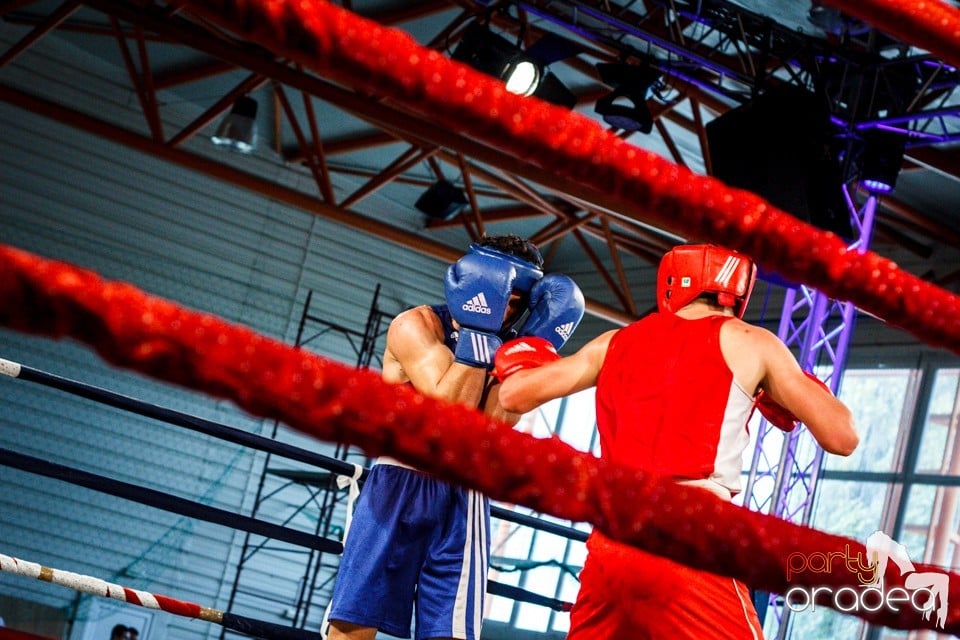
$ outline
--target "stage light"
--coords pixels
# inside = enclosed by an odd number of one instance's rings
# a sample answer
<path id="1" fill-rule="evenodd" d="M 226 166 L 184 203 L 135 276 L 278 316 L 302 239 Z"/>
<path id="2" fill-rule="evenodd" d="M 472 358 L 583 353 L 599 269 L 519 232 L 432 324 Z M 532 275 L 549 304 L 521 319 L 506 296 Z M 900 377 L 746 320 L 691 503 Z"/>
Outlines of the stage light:
<path id="1" fill-rule="evenodd" d="M 659 70 L 648 65 L 632 65 L 624 63 L 604 63 L 596 65 L 603 83 L 614 88 L 610 93 L 597 101 L 595 111 L 602 116 L 605 122 L 616 128 L 628 131 L 640 131 L 644 133 L 650 133 L 653 127 L 653 118 L 646 102 L 652 95 L 661 77 Z"/>
<path id="2" fill-rule="evenodd" d="M 505 80 L 507 91 L 517 94 L 527 96 L 532 95 L 538 86 L 540 78 L 540 72 L 537 66 L 532 62 L 528 60 L 519 60 L 510 67 L 506 73 Z"/>
<path id="3" fill-rule="evenodd" d="M 577 96 L 562 82 L 551 72 L 547 72 L 541 79 L 539 85 L 533 95 L 538 98 L 551 103 L 571 110 L 577 103 Z"/>
<path id="4" fill-rule="evenodd" d="M 532 95 L 538 87 L 543 71 L 538 61 L 504 38 L 492 32 L 485 26 L 475 22 L 468 27 L 451 57 L 455 60 L 463 62 L 478 70 L 506 82 L 507 90 L 513 93 L 526 96 Z"/>
<path id="5" fill-rule="evenodd" d="M 221 122 L 211 139 L 214 144 L 227 147 L 245 153 L 249 153 L 255 148 L 257 136 L 256 117 L 258 104 L 255 99 L 245 96 L 238 99 L 234 104 L 230 112 Z"/>
<path id="6" fill-rule="evenodd" d="M 894 190 L 897 178 L 902 167 L 906 140 L 904 135 L 895 132 L 879 129 L 873 129 L 865 133 L 860 165 L 860 181 L 863 187 L 869 191 L 880 194 L 890 193 Z"/>

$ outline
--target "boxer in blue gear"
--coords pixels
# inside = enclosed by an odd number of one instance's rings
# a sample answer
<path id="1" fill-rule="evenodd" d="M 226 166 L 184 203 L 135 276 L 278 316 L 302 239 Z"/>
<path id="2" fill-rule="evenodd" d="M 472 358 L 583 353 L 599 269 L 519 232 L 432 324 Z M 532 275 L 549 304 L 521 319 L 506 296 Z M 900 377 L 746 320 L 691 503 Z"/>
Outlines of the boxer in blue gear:
<path id="1" fill-rule="evenodd" d="M 373 467 L 361 493 L 347 537 L 329 613 L 329 640 L 372 640 L 379 629 L 397 637 L 410 637 L 410 623 L 415 611 L 416 639 L 479 640 L 482 620 L 490 539 L 488 499 L 479 493 L 452 485 L 390 459 L 380 458 Z M 570 327 L 571 316 L 558 297 L 555 286 L 542 290 L 536 315 L 531 307 L 531 290 L 544 279 L 540 254 L 535 246 L 516 236 L 493 236 L 471 245 L 469 252 L 449 268 L 444 283 L 447 305 L 415 307 L 396 316 L 388 330 L 382 377 L 388 382 L 410 384 L 423 394 L 478 408 L 493 417 L 514 424 L 520 416 L 503 411 L 498 401 L 499 383 L 488 373 L 497 348 L 508 332 L 522 331 L 523 320 L 537 316 L 538 331 L 556 334 L 556 326 Z"/>

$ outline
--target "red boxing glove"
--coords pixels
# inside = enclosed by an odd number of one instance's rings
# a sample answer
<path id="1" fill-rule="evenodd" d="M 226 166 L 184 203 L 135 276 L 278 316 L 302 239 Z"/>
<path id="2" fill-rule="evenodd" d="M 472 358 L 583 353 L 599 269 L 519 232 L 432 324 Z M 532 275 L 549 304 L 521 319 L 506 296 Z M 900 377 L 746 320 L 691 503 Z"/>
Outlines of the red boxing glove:
<path id="1" fill-rule="evenodd" d="M 785 432 L 790 432 L 798 426 L 799 422 L 797 418 L 788 410 L 773 400 L 765 391 L 761 390 L 755 400 L 755 406 L 760 412 L 763 417 L 772 425 Z"/>
<path id="2" fill-rule="evenodd" d="M 762 389 L 755 399 L 755 405 L 762 415 L 769 423 L 785 432 L 789 432 L 795 429 L 799 425 L 799 420 L 788 410 L 776 402 L 766 394 Z M 816 382 L 824 389 L 832 394 L 832 392 L 826 384 L 811 373 L 804 371 L 805 375 L 810 379 Z"/>
<path id="3" fill-rule="evenodd" d="M 534 336 L 526 336 L 506 342 L 495 354 L 493 373 L 500 382 L 519 370 L 535 368 L 556 360 L 560 358 L 553 344 L 546 339 Z"/>

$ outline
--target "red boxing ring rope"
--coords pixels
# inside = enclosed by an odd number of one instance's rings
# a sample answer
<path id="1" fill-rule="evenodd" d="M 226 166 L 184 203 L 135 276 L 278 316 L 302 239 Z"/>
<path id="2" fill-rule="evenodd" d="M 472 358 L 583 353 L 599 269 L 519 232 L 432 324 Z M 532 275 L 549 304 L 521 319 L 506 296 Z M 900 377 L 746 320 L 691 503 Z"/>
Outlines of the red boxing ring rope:
<path id="1" fill-rule="evenodd" d="M 474 411 L 421 396 L 405 385 L 387 385 L 372 371 L 358 370 L 291 347 L 215 317 L 182 308 L 123 283 L 105 281 L 92 272 L 0 245 L 0 325 L 56 338 L 72 337 L 91 346 L 109 362 L 233 401 L 255 415 L 273 418 L 316 438 L 355 444 L 372 456 L 389 455 L 451 481 L 480 490 L 495 499 L 518 504 L 565 519 L 590 522 L 608 536 L 696 568 L 740 579 L 756 588 L 781 593 L 794 586 L 857 586 L 840 562 L 831 573 L 802 573 L 787 580 L 788 558 L 793 554 L 866 553 L 864 544 L 732 505 L 704 490 L 683 485 L 580 452 L 556 438 L 536 439 Z M 885 610 L 857 612 L 864 619 L 895 628 L 934 628 L 935 618 L 928 620 L 906 606 L 897 613 Z M 960 574 L 950 574 L 945 632 L 960 633 Z M 905 584 L 892 565 L 883 580 L 888 590 Z M 941 571 L 934 566 L 916 565 L 916 571 Z"/>
<path id="2" fill-rule="evenodd" d="M 37 579 L 73 589 L 81 592 L 121 601 L 151 609 L 163 610 L 181 616 L 216 622 L 222 622 L 222 612 L 193 603 L 126 587 L 88 576 L 49 568 L 39 564 L 0 554 L 0 571 Z"/>
<path id="3" fill-rule="evenodd" d="M 831 5 L 878 28 L 903 41 L 916 45 L 955 67 L 960 67 L 960 9 L 937 0 L 824 0 L 824 4 Z"/>
<path id="4" fill-rule="evenodd" d="M 158 594 L 130 588 L 85 575 L 52 568 L 6 555 L 0 554 L 0 571 L 48 582 L 89 594 L 128 603 L 150 609 L 159 610 L 183 617 L 198 619 L 218 624 L 226 628 L 257 638 L 265 638 L 269 640 L 321 640 L 322 636 L 317 633 L 258 620 Z"/>
<path id="5" fill-rule="evenodd" d="M 421 396 L 406 387 L 385 385 L 374 373 L 345 367 L 202 314 L 191 312 L 121 283 L 104 282 L 93 273 L 0 246 L 0 325 L 55 337 L 72 337 L 91 345 L 110 362 L 228 399 L 254 414 L 275 418 L 318 438 L 358 445 L 371 455 L 391 455 L 420 468 L 503 500 L 572 520 L 587 521 L 611 537 L 700 569 L 738 578 L 757 588 L 782 593 L 792 586 L 855 586 L 842 565 L 828 573 L 800 574 L 787 581 L 787 559 L 791 554 L 866 553 L 864 544 L 736 507 L 705 492 L 578 452 L 557 439 L 538 440 L 470 411 Z M 524 158 L 597 194 L 595 201 L 622 214 L 736 248 L 792 280 L 805 282 L 836 298 L 848 300 L 931 343 L 960 353 L 960 299 L 897 268 L 894 263 L 870 252 L 851 253 L 837 236 L 806 225 L 747 192 L 731 189 L 628 144 L 583 116 L 507 93 L 500 84 L 417 44 L 402 32 L 386 29 L 319 0 L 239 0 L 192 0 L 186 4 L 209 19 L 341 83 L 389 99 L 436 122 Z M 834 1 L 861 17 L 875 7 L 892 34 L 904 33 L 951 61 L 957 61 L 956 13 L 939 2 L 912 2 L 912 14 L 900 13 L 892 0 Z M 935 628 L 935 622 L 904 606 L 901 611 L 858 611 L 866 620 L 897 628 Z M 951 574 L 945 632 L 960 633 L 960 575 Z M 891 566 L 883 580 L 887 590 L 905 585 Z M 917 572 L 938 568 L 917 565 Z"/>
<path id="6" fill-rule="evenodd" d="M 778 272 L 790 281 L 806 283 L 837 299 L 846 300 L 936 346 L 945 346 L 960 355 L 960 298 L 898 268 L 895 263 L 872 252 L 850 251 L 840 237 L 809 225 L 777 209 L 754 194 L 731 188 L 627 143 L 588 117 L 540 101 L 507 93 L 503 84 L 422 46 L 402 31 L 389 29 L 320 0 L 183 0 L 184 8 L 339 83 L 390 101 L 428 117 L 431 122 L 527 160 L 593 194 L 591 199 L 617 214 L 678 231 L 685 236 L 718 243 L 744 252 L 766 269 Z M 869 13 L 869 6 L 888 6 L 882 15 L 901 21 L 911 37 L 937 39 L 934 26 L 918 17 L 936 8 L 944 29 L 952 29 L 958 12 L 937 1 L 849 0 L 838 4 L 860 4 L 859 13 Z M 960 45 L 955 41 L 943 45 L 955 59 Z M 909 15 L 895 7 L 914 7 Z"/>

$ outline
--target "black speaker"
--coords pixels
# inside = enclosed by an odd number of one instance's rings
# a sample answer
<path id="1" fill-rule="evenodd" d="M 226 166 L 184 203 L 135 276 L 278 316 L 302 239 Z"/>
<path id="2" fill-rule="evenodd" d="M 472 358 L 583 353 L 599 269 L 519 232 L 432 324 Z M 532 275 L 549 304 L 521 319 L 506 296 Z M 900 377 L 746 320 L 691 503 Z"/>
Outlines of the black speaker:
<path id="1" fill-rule="evenodd" d="M 761 95 L 752 102 L 729 111 L 705 125 L 713 175 L 730 186 L 749 190 L 796 217 L 822 229 L 828 230 L 849 239 L 852 235 L 850 216 L 842 191 L 843 171 L 833 151 L 828 115 L 820 100 L 812 93 L 788 86 Z"/>

